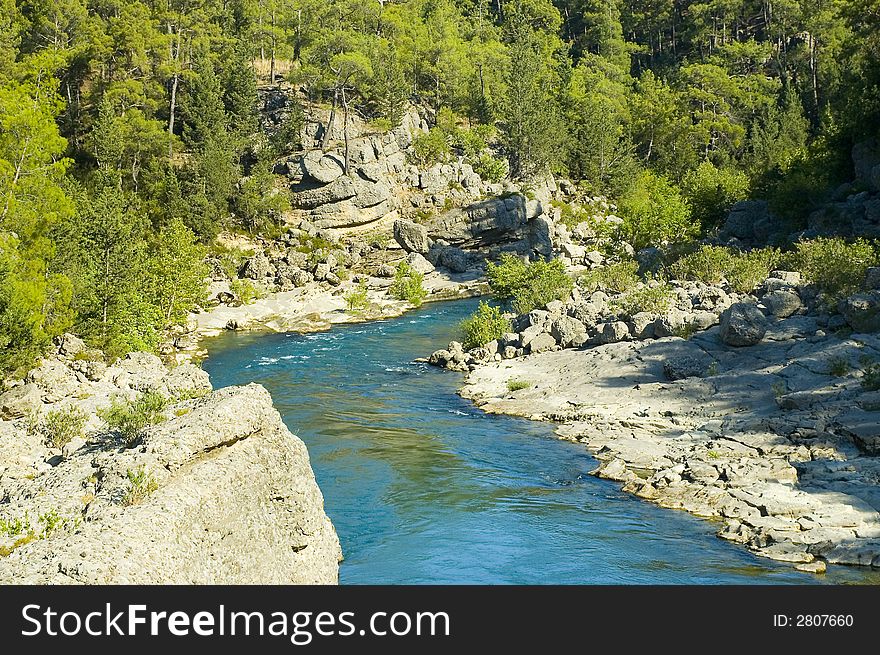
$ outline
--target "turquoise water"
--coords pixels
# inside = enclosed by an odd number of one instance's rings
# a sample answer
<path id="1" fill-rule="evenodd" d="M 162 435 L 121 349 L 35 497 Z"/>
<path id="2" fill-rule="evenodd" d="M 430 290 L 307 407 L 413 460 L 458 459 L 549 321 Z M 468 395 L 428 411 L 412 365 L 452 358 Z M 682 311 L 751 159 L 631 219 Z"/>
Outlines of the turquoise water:
<path id="1" fill-rule="evenodd" d="M 679 512 L 661 509 L 619 491 L 616 484 L 587 475 L 597 464 L 582 446 L 553 439 L 552 425 L 509 417 L 485 415 L 456 394 L 462 375 L 411 362 L 453 339 L 458 322 L 475 308 L 476 300 L 434 304 L 394 320 L 338 327 L 328 332 L 305 335 L 229 333 L 208 342 L 209 356 L 204 365 L 216 387 L 258 382 L 266 386 L 289 428 L 306 442 L 329 515 L 340 537 L 345 559 L 339 570 L 342 583 L 630 584 L 635 583 L 799 583 L 864 581 L 863 572 L 835 567 L 827 577 L 813 577 L 760 558 L 714 537 L 713 525 Z"/>

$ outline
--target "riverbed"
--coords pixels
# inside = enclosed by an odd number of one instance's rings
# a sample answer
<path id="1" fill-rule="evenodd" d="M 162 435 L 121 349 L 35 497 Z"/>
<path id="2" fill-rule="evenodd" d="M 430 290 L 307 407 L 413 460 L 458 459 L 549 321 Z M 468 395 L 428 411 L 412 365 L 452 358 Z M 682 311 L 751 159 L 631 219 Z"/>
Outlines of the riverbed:
<path id="1" fill-rule="evenodd" d="M 860 582 L 863 572 L 834 566 L 826 576 L 812 576 L 755 556 L 715 537 L 713 524 L 676 511 L 659 508 L 620 491 L 617 484 L 588 475 L 597 462 L 581 445 L 556 439 L 553 424 L 484 413 L 456 394 L 462 375 L 412 362 L 457 337 L 457 324 L 475 309 L 476 299 L 432 304 L 395 319 L 334 327 L 331 331 L 310 334 L 231 332 L 205 341 L 209 356 L 204 365 L 216 388 L 258 381 L 269 390 L 288 427 L 306 442 L 328 513 L 337 530 L 345 557 L 339 571 L 342 584 L 503 584 L 743 584 Z"/>

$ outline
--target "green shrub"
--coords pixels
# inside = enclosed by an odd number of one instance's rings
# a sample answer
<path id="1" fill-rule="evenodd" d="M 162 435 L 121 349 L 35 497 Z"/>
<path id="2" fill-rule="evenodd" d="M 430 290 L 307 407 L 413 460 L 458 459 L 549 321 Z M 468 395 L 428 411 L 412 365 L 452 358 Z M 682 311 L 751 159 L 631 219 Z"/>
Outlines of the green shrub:
<path id="1" fill-rule="evenodd" d="M 99 412 L 99 416 L 105 421 L 110 429 L 118 432 L 123 438 L 128 446 L 134 445 L 148 426 L 162 422 L 165 418 L 163 412 L 167 405 L 167 399 L 159 393 L 154 391 L 147 391 L 142 393 L 133 401 L 114 399 L 110 407 Z"/>
<path id="2" fill-rule="evenodd" d="M 451 157 L 451 149 L 444 131 L 439 128 L 435 127 L 428 132 L 417 136 L 413 142 L 413 153 L 416 163 L 424 167 L 429 167 L 439 163 L 447 162 Z"/>
<path id="3" fill-rule="evenodd" d="M 731 269 L 726 277 L 733 290 L 739 293 L 750 293 L 769 276 L 770 272 L 778 266 L 781 258 L 780 252 L 774 248 L 763 248 L 739 254 L 733 260 Z"/>
<path id="4" fill-rule="evenodd" d="M 677 261 L 667 267 L 668 274 L 671 279 L 700 281 L 709 284 L 718 284 L 725 278 L 731 267 L 734 255 L 730 249 L 722 246 L 701 246 L 695 251 L 682 257 Z"/>
<path id="5" fill-rule="evenodd" d="M 828 371 L 830 376 L 837 377 L 844 377 L 850 372 L 851 368 L 849 361 L 846 357 L 834 357 L 829 363 Z"/>
<path id="6" fill-rule="evenodd" d="M 600 289 L 623 293 L 633 288 L 639 283 L 638 268 L 638 263 L 631 260 L 602 267 L 582 274 L 578 279 L 578 285 L 588 291 L 594 291 Z"/>
<path id="7" fill-rule="evenodd" d="M 674 294 L 670 286 L 664 284 L 654 287 L 644 287 L 630 291 L 622 296 L 612 301 L 611 305 L 623 316 L 630 317 L 638 313 L 643 312 L 658 315 L 662 315 L 669 311 L 673 304 Z"/>
<path id="8" fill-rule="evenodd" d="M 514 392 L 528 388 L 533 386 L 535 384 L 533 382 L 526 380 L 519 380 L 511 378 L 507 382 L 507 388 L 509 392 Z"/>
<path id="9" fill-rule="evenodd" d="M 567 298 L 574 284 L 567 274 L 563 262 L 559 259 L 543 260 L 527 263 L 515 255 L 503 254 L 497 264 L 491 262 L 487 267 L 487 275 L 494 297 L 501 302 L 511 302 L 514 311 L 521 314 L 526 313 L 538 307 L 542 307 L 554 300 Z"/>
<path id="10" fill-rule="evenodd" d="M 658 246 L 668 243 L 691 239 L 698 233 L 699 225 L 693 221 L 690 207 L 676 186 L 663 177 L 647 171 L 640 174 L 620 200 L 619 207 L 623 221 L 623 231 L 627 239 L 636 250 L 651 246 Z"/>
<path id="11" fill-rule="evenodd" d="M 396 270 L 394 281 L 389 289 L 389 293 L 396 299 L 408 302 L 415 306 L 420 306 L 428 295 L 423 285 L 424 275 L 414 270 L 407 261 L 401 261 Z"/>
<path id="12" fill-rule="evenodd" d="M 361 283 L 346 294 L 344 297 L 347 309 L 352 312 L 357 312 L 362 311 L 367 307 L 368 301 L 368 290 L 366 284 Z"/>
<path id="13" fill-rule="evenodd" d="M 866 390 L 871 391 L 880 391 L 880 364 L 872 364 L 865 368 L 861 382 L 861 386 Z"/>
<path id="14" fill-rule="evenodd" d="M 258 299 L 265 298 L 268 294 L 264 288 L 247 279 L 232 279 L 230 282 L 230 290 L 239 300 L 243 304 L 248 304 Z"/>
<path id="15" fill-rule="evenodd" d="M 82 438 L 87 416 L 82 410 L 75 406 L 71 405 L 64 408 L 48 412 L 42 422 L 41 429 L 49 444 L 54 448 L 61 449 L 75 438 Z"/>
<path id="16" fill-rule="evenodd" d="M 463 346 L 467 349 L 482 346 L 501 337 L 505 333 L 511 330 L 510 321 L 504 317 L 501 308 L 492 306 L 485 301 L 481 301 L 478 308 L 474 314 L 462 322 L 461 329 L 463 336 Z"/>
<path id="17" fill-rule="evenodd" d="M 722 246 L 702 246 L 695 251 L 686 255 L 667 267 L 667 274 L 671 279 L 694 280 L 710 284 L 717 284 L 725 278 L 734 290 L 740 293 L 749 293 L 768 276 L 778 264 L 781 258 L 780 252 L 773 248 L 758 249 L 743 253 L 737 252 Z"/>
<path id="18" fill-rule="evenodd" d="M 735 203 L 748 197 L 750 184 L 748 177 L 744 172 L 731 168 L 716 168 L 711 162 L 705 161 L 695 169 L 687 173 L 682 181 L 682 194 L 690 206 L 693 217 L 705 229 L 719 225 Z"/>
<path id="19" fill-rule="evenodd" d="M 791 266 L 802 274 L 807 281 L 811 282 L 820 290 L 834 297 L 845 296 L 858 290 L 861 286 L 868 268 L 878 264 L 878 254 L 873 244 L 865 239 L 860 239 L 850 242 L 838 237 L 832 237 L 799 242 L 789 259 Z"/>
<path id="20" fill-rule="evenodd" d="M 129 484 L 129 489 L 123 498 L 123 504 L 127 506 L 135 505 L 141 502 L 158 489 L 158 484 L 151 474 L 146 472 L 145 467 L 142 466 L 135 470 L 128 469 L 126 474 Z"/>
<path id="21" fill-rule="evenodd" d="M 477 159 L 472 162 L 472 167 L 482 180 L 489 183 L 496 183 L 500 182 L 507 176 L 508 170 L 507 163 L 503 160 L 494 157 L 488 153 L 483 153 Z"/>

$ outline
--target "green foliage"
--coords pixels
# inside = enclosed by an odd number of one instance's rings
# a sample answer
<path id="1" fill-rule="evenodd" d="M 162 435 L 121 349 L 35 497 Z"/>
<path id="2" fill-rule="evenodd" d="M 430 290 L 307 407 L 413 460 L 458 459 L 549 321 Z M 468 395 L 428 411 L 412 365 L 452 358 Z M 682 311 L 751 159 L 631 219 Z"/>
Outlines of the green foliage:
<path id="1" fill-rule="evenodd" d="M 748 293 L 769 276 L 770 272 L 776 268 L 782 258 L 778 250 L 771 248 L 758 249 L 747 252 L 738 252 L 722 246 L 701 246 L 696 250 L 682 257 L 667 267 L 668 276 L 673 279 L 702 281 L 707 284 L 717 284 L 726 279 L 733 289 L 740 293 Z"/>
<path id="2" fill-rule="evenodd" d="M 389 290 L 390 295 L 394 298 L 400 300 L 405 301 L 415 306 L 420 306 L 424 301 L 427 296 L 427 292 L 423 285 L 424 275 L 414 270 L 406 261 L 402 261 L 397 267 L 394 280 Z"/>
<path id="3" fill-rule="evenodd" d="M 138 441 L 147 427 L 165 421 L 164 411 L 168 404 L 167 399 L 160 393 L 153 391 L 144 391 L 133 401 L 115 398 L 110 407 L 99 412 L 99 416 L 107 423 L 108 428 L 119 433 L 128 447 L 134 446 Z"/>
<path id="4" fill-rule="evenodd" d="M 261 286 L 247 279 L 234 278 L 230 280 L 230 290 L 242 304 L 246 305 L 251 303 L 256 300 L 263 298 L 267 296 L 267 291 Z"/>
<path id="5" fill-rule="evenodd" d="M 631 317 L 640 312 L 645 312 L 656 315 L 664 315 L 673 305 L 675 296 L 671 287 L 665 284 L 655 286 L 645 286 L 631 290 L 612 301 L 611 305 L 621 316 Z"/>
<path id="6" fill-rule="evenodd" d="M 829 375 L 836 377 L 844 377 L 850 372 L 851 368 L 849 360 L 845 357 L 836 357 L 829 360 L 828 369 Z"/>
<path id="7" fill-rule="evenodd" d="M 423 167 L 429 167 L 439 163 L 443 163 L 448 162 L 451 158 L 452 152 L 445 132 L 439 128 L 435 127 L 430 130 L 415 137 L 412 145 L 415 162 Z"/>
<path id="8" fill-rule="evenodd" d="M 518 391 L 529 388 L 534 386 L 534 383 L 528 380 L 522 380 L 511 378 L 509 378 L 506 384 L 508 391 L 512 393 Z"/>
<path id="9" fill-rule="evenodd" d="M 601 267 L 582 274 L 578 279 L 578 286 L 589 292 L 601 289 L 621 293 L 626 292 L 635 287 L 640 281 L 638 274 L 638 263 L 631 260 Z"/>
<path id="10" fill-rule="evenodd" d="M 868 268 L 877 265 L 880 260 L 875 244 L 863 239 L 857 239 L 850 242 L 838 237 L 802 241 L 796 244 L 795 252 L 789 257 L 790 264 L 808 281 L 814 284 L 821 291 L 833 297 L 840 297 L 857 291 L 861 286 Z"/>
<path id="11" fill-rule="evenodd" d="M 472 161 L 472 166 L 474 170 L 484 182 L 491 183 L 500 183 L 507 175 L 507 164 L 503 161 L 494 157 L 488 153 L 482 153 L 476 160 Z"/>
<path id="12" fill-rule="evenodd" d="M 693 218 L 705 229 L 719 225 L 735 203 L 748 197 L 750 184 L 746 173 L 727 167 L 717 168 L 710 162 L 703 162 L 696 168 L 686 174 L 682 182 L 682 194 L 691 209 Z"/>
<path id="13" fill-rule="evenodd" d="M 87 418 L 86 414 L 80 409 L 72 404 L 64 408 L 48 412 L 42 420 L 39 428 L 49 444 L 54 448 L 60 449 L 75 439 L 82 437 Z"/>
<path id="14" fill-rule="evenodd" d="M 731 267 L 726 276 L 733 290 L 739 293 L 750 293 L 769 276 L 770 272 L 777 267 L 781 259 L 781 255 L 779 251 L 773 248 L 764 248 L 741 253 L 734 257 Z"/>
<path id="15" fill-rule="evenodd" d="M 352 312 L 362 312 L 368 305 L 368 289 L 365 283 L 361 283 L 345 294 L 344 298 L 347 309 Z"/>
<path id="16" fill-rule="evenodd" d="M 462 322 L 461 327 L 463 338 L 462 342 L 465 349 L 469 349 L 482 346 L 492 341 L 499 339 L 505 333 L 511 330 L 510 320 L 504 317 L 501 307 L 491 306 L 486 301 L 481 301 L 476 312 Z"/>
<path id="17" fill-rule="evenodd" d="M 251 233 L 263 233 L 280 219 L 282 212 L 290 208 L 290 202 L 287 193 L 275 187 L 275 177 L 271 172 L 267 162 L 261 160 L 252 168 L 251 175 L 241 181 L 237 193 L 234 198 L 233 205 L 237 219 Z"/>
<path id="18" fill-rule="evenodd" d="M 692 219 L 690 207 L 677 187 L 663 177 L 649 172 L 644 172 L 635 179 L 630 188 L 620 200 L 620 211 L 624 220 L 623 229 L 625 236 L 636 250 L 651 246 L 656 247 L 667 243 L 685 240 L 697 234 L 698 226 Z"/>
<path id="19" fill-rule="evenodd" d="M 142 502 L 150 495 L 158 489 L 158 483 L 152 475 L 146 471 L 145 466 L 133 470 L 129 469 L 126 472 L 126 477 L 129 483 L 129 487 L 122 500 L 123 505 L 130 506 L 138 504 Z"/>
<path id="20" fill-rule="evenodd" d="M 568 276 L 561 260 L 556 259 L 549 261 L 543 260 L 527 263 L 515 255 L 503 254 L 498 263 L 489 263 L 487 267 L 487 276 L 494 297 L 501 302 L 510 302 L 514 311 L 520 314 L 528 312 L 538 307 L 542 307 L 553 300 L 566 298 L 573 287 L 572 280 Z"/>
<path id="21" fill-rule="evenodd" d="M 164 318 L 164 327 L 183 324 L 189 311 L 205 300 L 204 280 L 209 272 L 203 260 L 207 250 L 198 243 L 194 234 L 179 219 L 175 219 L 157 233 L 147 264 L 149 294 L 152 301 L 161 312 Z"/>

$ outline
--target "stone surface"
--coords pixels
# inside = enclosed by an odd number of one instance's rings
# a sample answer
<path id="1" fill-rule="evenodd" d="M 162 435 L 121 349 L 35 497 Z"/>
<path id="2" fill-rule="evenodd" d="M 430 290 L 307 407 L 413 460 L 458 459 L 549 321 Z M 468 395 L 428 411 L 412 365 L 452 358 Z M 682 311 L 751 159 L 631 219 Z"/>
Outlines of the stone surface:
<path id="1" fill-rule="evenodd" d="M 336 534 L 323 509 L 323 500 L 312 473 L 305 445 L 287 430 L 263 387 L 253 386 L 225 389 L 178 406 L 165 422 L 148 429 L 137 448 L 125 448 L 99 429 L 78 448 L 65 449 L 65 457 L 55 466 L 41 465 L 40 444 L 0 423 L 0 453 L 7 469 L 0 479 L 3 518 L 37 517 L 54 511 L 61 520 L 52 532 L 13 549 L 10 555 L 0 558 L 0 584 L 259 584 L 336 583 L 341 552 Z M 129 471 L 143 471 L 156 487 L 133 503 Z M 202 377 L 191 368 L 179 367 L 168 374 L 186 387 Z M 129 375 L 146 361 L 137 357 L 131 360 Z M 28 457 L 22 443 L 35 454 Z"/>
<path id="2" fill-rule="evenodd" d="M 0 418 L 5 419 L 12 419 L 27 416 L 36 411 L 42 406 L 42 392 L 36 384 L 31 383 L 19 386 L 0 394 Z"/>
<path id="3" fill-rule="evenodd" d="M 429 243 L 427 231 L 425 227 L 414 222 L 403 219 L 399 219 L 394 222 L 393 228 L 394 238 L 401 247 L 408 252 L 415 252 L 423 254 L 429 252 Z"/>
<path id="4" fill-rule="evenodd" d="M 755 305 L 748 303 L 736 303 L 728 308 L 722 315 L 720 336 L 723 342 L 729 345 L 737 347 L 750 346 L 757 344 L 762 340 L 767 331 L 767 320 Z"/>
<path id="5" fill-rule="evenodd" d="M 869 292 L 856 294 L 845 299 L 841 304 L 841 311 L 850 327 L 859 332 L 880 332 L 880 291 L 871 291 Z"/>
<path id="6" fill-rule="evenodd" d="M 569 316 L 561 316 L 553 321 L 551 328 L 551 333 L 554 338 L 563 348 L 578 347 L 583 345 L 587 339 L 587 331 L 583 323 L 576 319 Z"/>

